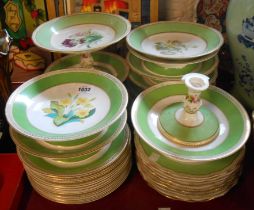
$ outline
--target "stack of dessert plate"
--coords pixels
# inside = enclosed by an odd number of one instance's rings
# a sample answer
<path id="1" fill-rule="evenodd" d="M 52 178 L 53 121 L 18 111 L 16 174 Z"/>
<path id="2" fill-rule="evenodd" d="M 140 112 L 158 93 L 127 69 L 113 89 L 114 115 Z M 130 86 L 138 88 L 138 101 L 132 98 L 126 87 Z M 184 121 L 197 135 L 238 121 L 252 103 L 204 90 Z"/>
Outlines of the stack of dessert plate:
<path id="1" fill-rule="evenodd" d="M 128 98 L 127 92 L 121 81 L 109 74 L 99 71 L 87 71 L 75 68 L 45 73 L 26 82 L 13 92 L 6 105 L 6 114 L 10 127 L 10 134 L 17 147 L 17 151 L 32 185 L 37 192 L 46 198 L 59 203 L 85 203 L 99 199 L 107 195 L 119 187 L 127 177 L 131 167 L 130 136 L 130 132 L 126 123 L 127 117 L 126 109 Z"/>
<path id="2" fill-rule="evenodd" d="M 227 157 L 222 160 L 212 161 L 206 162 L 188 163 L 166 157 L 150 147 L 137 135 L 135 137 L 135 142 L 138 165 L 139 170 L 149 185 L 163 195 L 170 198 L 186 201 L 206 201 L 223 195 L 228 192 L 229 189 L 236 184 L 241 173 L 241 162 L 244 156 L 244 148 L 230 156 Z"/>
<path id="3" fill-rule="evenodd" d="M 217 30 L 200 24 L 189 22 L 183 22 L 163 21 L 141 26 L 130 32 L 127 37 L 127 42 L 129 50 L 127 57 L 127 61 L 131 71 L 129 77 L 133 83 L 142 88 L 146 88 L 160 83 L 166 81 L 179 81 L 184 74 L 194 72 L 204 74 L 210 77 L 210 84 L 216 84 L 218 65 L 219 62 L 217 54 L 223 43 L 223 37 Z"/>
<path id="4" fill-rule="evenodd" d="M 135 139 L 137 162 L 140 173 L 150 186 L 163 195 L 170 198 L 193 202 L 196 201 L 206 201 L 223 195 L 227 192 L 236 184 L 241 173 L 242 162 L 245 150 L 244 146 L 250 134 L 250 122 L 247 113 L 239 102 L 226 92 L 214 86 L 208 87 L 208 78 L 202 74 L 191 73 L 184 76 L 184 82 L 166 82 L 149 88 L 144 91 L 135 99 L 131 113 L 133 125 L 135 129 Z M 200 93 L 202 96 L 202 100 L 198 97 Z"/>

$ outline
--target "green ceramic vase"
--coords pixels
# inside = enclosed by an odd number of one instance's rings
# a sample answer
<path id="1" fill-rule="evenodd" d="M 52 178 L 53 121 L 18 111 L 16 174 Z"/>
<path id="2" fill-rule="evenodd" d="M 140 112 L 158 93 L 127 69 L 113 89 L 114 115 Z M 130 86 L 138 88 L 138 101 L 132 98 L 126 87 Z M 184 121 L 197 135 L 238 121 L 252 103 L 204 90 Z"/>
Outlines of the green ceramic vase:
<path id="1" fill-rule="evenodd" d="M 234 66 L 234 75 L 235 79 L 234 83 L 233 94 L 249 109 L 254 109 L 254 0 L 231 0 L 228 7 L 227 11 L 226 20 L 226 26 L 228 39 Z"/>

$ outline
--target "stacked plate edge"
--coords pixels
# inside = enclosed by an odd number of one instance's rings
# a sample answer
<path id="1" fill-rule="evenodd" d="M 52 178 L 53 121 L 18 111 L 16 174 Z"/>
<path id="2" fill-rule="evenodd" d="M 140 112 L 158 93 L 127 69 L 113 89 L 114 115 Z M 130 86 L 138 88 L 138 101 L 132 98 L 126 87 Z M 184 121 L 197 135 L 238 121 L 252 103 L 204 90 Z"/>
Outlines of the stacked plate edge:
<path id="1" fill-rule="evenodd" d="M 218 60 L 218 52 L 223 43 L 223 38 L 220 32 L 210 27 L 200 24 L 188 22 L 168 21 L 159 21 L 159 22 L 147 24 L 138 27 L 130 32 L 127 37 L 127 44 L 129 51 L 127 58 L 131 70 L 129 78 L 133 83 L 142 88 L 146 88 L 164 81 L 179 81 L 183 75 L 191 72 L 202 73 L 210 77 L 210 84 L 216 84 Z M 213 62 L 214 65 L 208 68 L 208 61 Z"/>
<path id="2" fill-rule="evenodd" d="M 48 199 L 59 203 L 70 204 L 78 204 L 92 202 L 102 198 L 114 191 L 124 182 L 128 175 L 131 168 L 131 161 L 130 132 L 127 124 L 124 129 L 108 147 L 108 149 L 103 154 L 91 161 L 84 162 L 81 164 L 73 164 L 67 167 L 62 163 L 58 165 L 46 158 L 34 156 L 21 150 L 18 146 L 17 148 L 18 154 L 23 163 L 30 182 L 33 187 L 39 194 Z"/>
<path id="3" fill-rule="evenodd" d="M 137 161 L 138 168 L 142 176 L 151 187 L 161 194 L 169 198 L 191 202 L 198 202 L 210 200 L 225 194 L 238 182 L 241 172 L 245 149 L 245 145 L 250 133 L 250 121 L 247 113 L 243 107 L 236 99 L 226 92 L 221 89 L 211 85 L 202 96 L 203 106 L 210 109 L 215 115 L 219 123 L 219 132 L 216 138 L 206 144 L 193 146 L 185 144 L 180 144 L 162 133 L 158 125 L 160 116 L 164 109 L 171 105 L 181 103 L 186 95 L 187 89 L 181 82 L 165 82 L 158 85 L 153 86 L 141 92 L 135 100 L 133 104 L 131 113 L 132 121 L 135 131 L 135 141 Z M 237 120 L 238 124 L 234 124 Z"/>
<path id="4" fill-rule="evenodd" d="M 17 152 L 24 166 L 31 184 L 36 191 L 44 197 L 50 200 L 61 203 L 86 203 L 100 199 L 117 189 L 127 177 L 131 168 L 130 131 L 126 123 L 127 117 L 126 109 L 128 97 L 126 89 L 120 81 L 113 76 L 103 72 L 97 71 L 92 72 L 81 69 L 71 69 L 59 71 L 50 72 L 32 79 L 22 85 L 12 94 L 7 103 L 6 114 L 10 127 L 10 134 L 17 147 Z"/>
<path id="5" fill-rule="evenodd" d="M 241 163 L 244 157 L 245 151 L 244 147 L 238 152 L 226 158 L 219 163 L 218 161 L 193 163 L 189 162 L 184 162 L 166 157 L 156 151 L 152 150 L 136 133 L 135 140 L 137 163 L 139 171 L 148 184 L 150 186 L 158 192 L 166 197 L 173 199 L 191 202 L 207 201 L 225 195 L 238 181 L 239 177 L 241 174 L 242 165 Z M 185 171 L 178 170 L 180 167 L 185 168 Z"/>
<path id="6" fill-rule="evenodd" d="M 216 85 L 216 82 L 218 74 L 218 65 L 219 61 L 217 55 L 207 60 L 197 64 L 193 64 L 186 66 L 181 69 L 175 68 L 160 67 L 153 63 L 145 64 L 145 62 L 131 53 L 129 51 L 126 58 L 130 68 L 129 78 L 134 84 L 143 89 L 145 89 L 151 86 L 167 81 L 180 81 L 183 75 L 189 73 L 200 73 L 206 75 L 210 78 L 210 84 Z"/>

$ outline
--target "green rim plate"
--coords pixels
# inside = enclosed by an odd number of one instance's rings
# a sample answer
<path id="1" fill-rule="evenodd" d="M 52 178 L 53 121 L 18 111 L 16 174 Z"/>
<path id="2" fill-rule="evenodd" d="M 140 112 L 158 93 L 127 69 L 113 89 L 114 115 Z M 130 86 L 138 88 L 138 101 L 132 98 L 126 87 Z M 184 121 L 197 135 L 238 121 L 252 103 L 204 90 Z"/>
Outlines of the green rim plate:
<path id="1" fill-rule="evenodd" d="M 40 142 L 20 134 L 10 127 L 10 134 L 13 140 L 18 147 L 25 152 L 35 156 L 41 157 L 56 158 L 67 158 L 76 157 L 89 154 L 97 151 L 104 146 L 112 142 L 119 134 L 123 129 L 126 124 L 127 116 L 126 111 L 121 118 L 111 125 L 99 139 L 96 140 L 88 138 L 61 142 L 66 144 L 61 144 L 61 148 L 66 147 L 71 147 L 71 148 L 75 147 L 75 149 L 69 150 L 62 150 L 57 147 L 57 145 L 52 145 L 56 148 L 48 148 L 39 143 Z M 76 141 L 77 141 L 83 146 L 77 147 Z"/>
<path id="2" fill-rule="evenodd" d="M 156 58 L 170 59 L 175 60 L 184 60 L 193 59 L 208 55 L 214 52 L 219 50 L 223 43 L 223 38 L 220 32 L 210 27 L 200 24 L 188 22 L 160 21 L 162 22 L 151 23 L 141 26 L 133 30 L 128 34 L 127 39 L 127 43 L 129 47 L 141 54 Z"/>
<path id="3" fill-rule="evenodd" d="M 90 163 L 86 165 L 69 168 L 68 169 L 64 168 L 58 167 L 49 163 L 42 158 L 34 156 L 31 155 L 22 151 L 18 151 L 20 152 L 21 159 L 26 162 L 25 163 L 34 168 L 38 169 L 38 170 L 48 174 L 69 175 L 74 175 L 81 174 L 85 172 L 95 170 L 99 168 L 104 166 L 104 165 L 112 162 L 122 154 L 126 148 L 128 143 L 130 140 L 130 132 L 128 127 L 126 127 L 112 143 L 110 147 L 104 155 L 94 162 Z"/>
<path id="4" fill-rule="evenodd" d="M 170 79 L 180 80 L 181 78 L 184 74 L 178 73 L 175 72 L 179 70 L 177 70 L 172 73 L 171 74 L 170 70 L 163 73 L 164 72 L 159 71 L 155 74 L 146 70 L 143 66 L 142 64 L 142 60 L 137 57 L 131 53 L 129 52 L 127 56 L 127 61 L 130 66 L 130 68 L 138 74 L 143 76 L 155 79 L 158 79 L 166 81 Z M 202 67 L 192 71 L 193 72 L 195 72 L 207 75 L 214 71 L 214 69 L 216 69 L 218 65 L 218 56 L 216 56 L 214 57 L 201 63 Z M 176 75 L 173 74 L 176 73 Z"/>
<path id="5" fill-rule="evenodd" d="M 46 22 L 42 24 L 33 31 L 32 37 L 34 44 L 43 49 L 54 52 L 73 53 L 87 53 L 99 50 L 119 41 L 125 37 L 129 33 L 131 29 L 131 25 L 129 21 L 125 18 L 119 15 L 105 13 L 95 12 L 91 13 L 78 13 L 70 15 L 58 17 Z"/>
<path id="6" fill-rule="evenodd" d="M 127 77 L 129 72 L 129 68 L 127 64 L 125 59 L 124 59 L 120 56 L 112 53 L 101 51 L 97 51 L 99 52 L 94 52 L 90 55 L 93 57 L 95 64 L 95 68 L 96 68 L 100 70 L 111 74 L 116 77 L 123 82 Z M 51 64 L 49 65 L 45 71 L 46 72 L 48 72 L 57 70 L 70 68 L 74 65 L 79 64 L 81 60 L 82 55 L 69 55 L 61 58 L 55 61 Z"/>
<path id="7" fill-rule="evenodd" d="M 93 135 L 103 130 L 113 124 L 122 115 L 126 108 L 128 100 L 128 94 L 126 89 L 122 83 L 118 79 L 111 75 L 100 71 L 86 71 L 82 69 L 69 69 L 59 71 L 49 72 L 36 77 L 26 82 L 14 91 L 7 101 L 5 110 L 7 119 L 10 125 L 21 134 L 37 140 L 56 141 L 64 141 L 78 139 Z"/>
<path id="8" fill-rule="evenodd" d="M 219 123 L 217 119 L 217 118 L 212 111 L 204 106 L 199 107 L 200 114 L 201 112 L 204 117 L 203 121 L 200 125 L 193 127 L 187 127 L 178 122 L 175 116 L 176 111 L 182 108 L 183 108 L 183 106 L 182 102 L 178 103 L 175 103 L 170 106 L 166 107 L 160 114 L 159 119 L 159 126 L 161 129 L 165 134 L 167 137 L 167 134 L 176 139 L 176 141 L 182 142 L 183 145 L 192 145 L 205 144 L 209 141 L 212 141 L 212 137 L 216 136 L 219 129 Z"/>
<path id="9" fill-rule="evenodd" d="M 141 93 L 134 101 L 131 112 L 132 122 L 136 131 L 141 138 L 151 147 L 166 156 L 177 159 L 193 161 L 207 161 L 219 159 L 229 156 L 240 149 L 244 145 L 248 138 L 250 133 L 250 120 L 245 110 L 237 100 L 224 91 L 214 86 L 210 86 L 208 90 L 202 92 L 203 106 L 206 106 L 214 112 L 220 123 L 220 129 L 218 137 L 209 144 L 199 147 L 192 148 L 176 144 L 166 138 L 159 132 L 157 124 L 159 114 L 163 108 L 173 103 L 179 102 L 183 100 L 187 92 L 186 86 L 181 82 L 167 82 L 151 87 Z"/>

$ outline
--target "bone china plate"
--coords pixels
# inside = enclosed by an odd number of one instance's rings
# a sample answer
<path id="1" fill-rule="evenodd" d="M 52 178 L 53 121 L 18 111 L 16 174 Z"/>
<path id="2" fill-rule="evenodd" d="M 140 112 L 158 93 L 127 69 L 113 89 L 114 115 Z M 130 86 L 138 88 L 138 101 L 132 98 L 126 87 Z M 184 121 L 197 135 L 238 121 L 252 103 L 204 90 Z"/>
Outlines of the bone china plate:
<path id="1" fill-rule="evenodd" d="M 9 123 L 16 131 L 24 135 L 38 140 L 55 141 L 64 141 L 82 138 L 92 135 L 101 131 L 108 127 L 121 117 L 127 105 L 128 95 L 126 88 L 118 79 L 111 75 L 100 71 L 85 71 L 84 69 L 68 70 L 56 71 L 43 74 L 28 81 L 15 90 L 9 98 L 6 105 L 6 116 Z"/>

